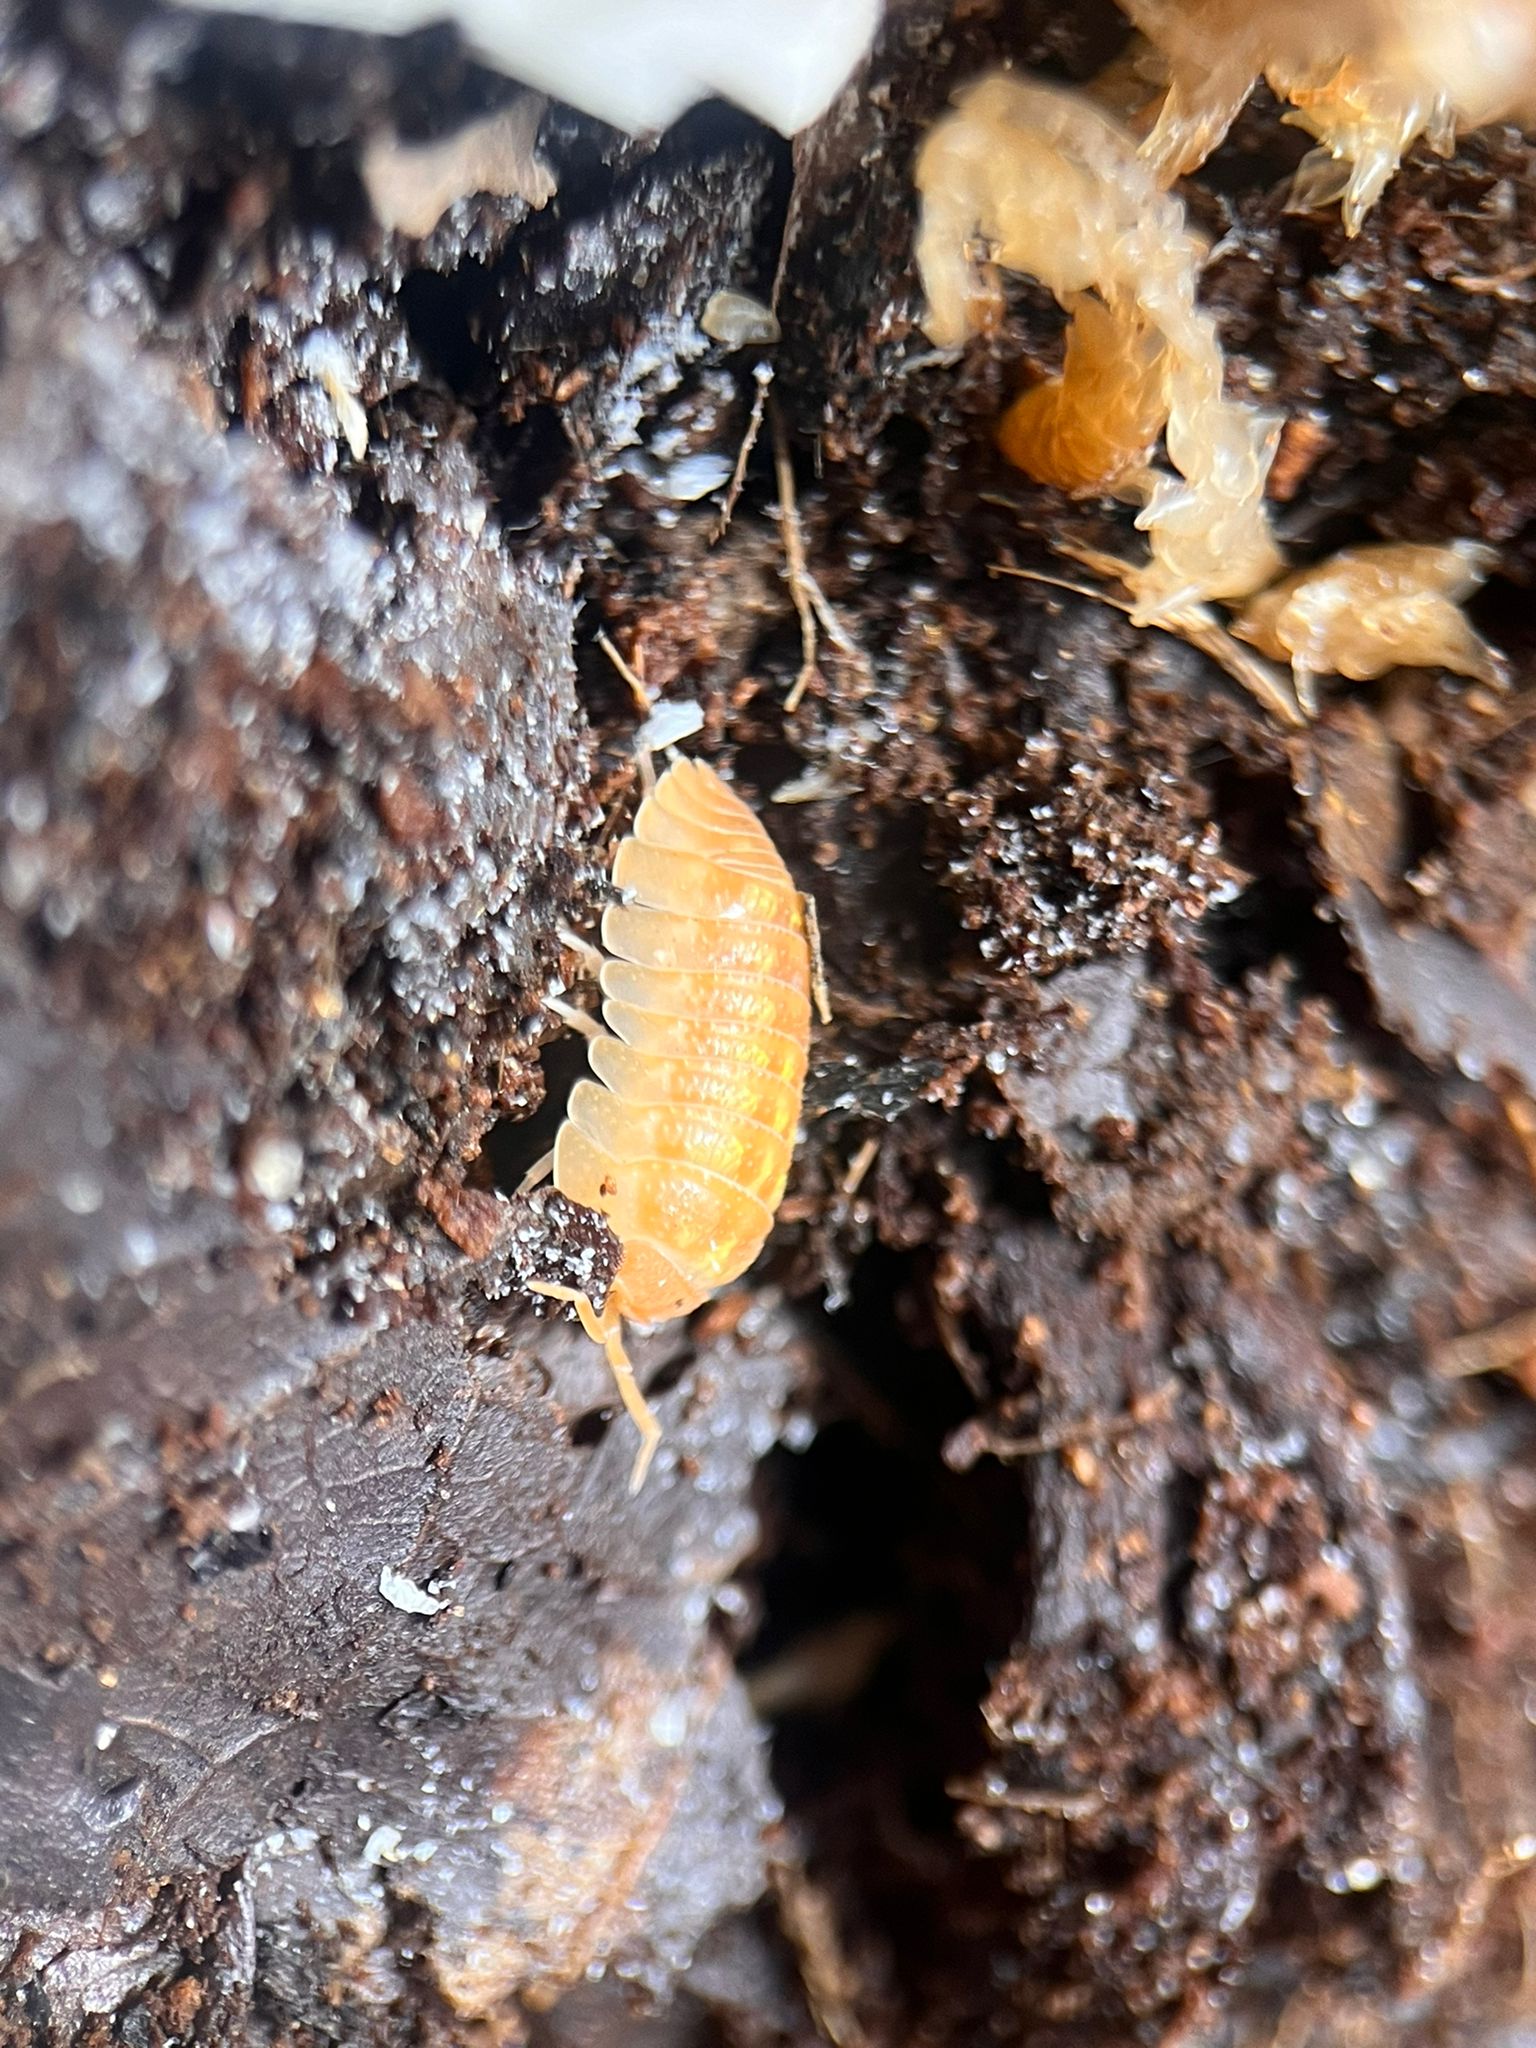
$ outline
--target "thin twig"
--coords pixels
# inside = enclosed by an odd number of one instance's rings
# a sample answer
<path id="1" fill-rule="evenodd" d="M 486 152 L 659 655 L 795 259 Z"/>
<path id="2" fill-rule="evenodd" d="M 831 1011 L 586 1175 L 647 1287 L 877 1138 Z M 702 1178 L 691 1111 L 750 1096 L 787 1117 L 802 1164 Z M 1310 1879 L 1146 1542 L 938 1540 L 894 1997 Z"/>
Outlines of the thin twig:
<path id="1" fill-rule="evenodd" d="M 860 1977 L 843 1948 L 835 1913 L 828 1895 L 803 1872 L 788 1864 L 775 1862 L 769 1866 L 781 1929 L 795 1957 L 802 1987 L 821 2036 L 836 2048 L 865 2048 L 868 2039 L 858 2015 Z"/>
<path id="2" fill-rule="evenodd" d="M 1431 1349 L 1430 1358 L 1435 1370 L 1446 1377 L 1469 1377 L 1493 1371 L 1507 1371 L 1518 1367 L 1536 1354 L 1536 1309 L 1528 1309 L 1492 1326 L 1440 1343 Z"/>
<path id="3" fill-rule="evenodd" d="M 1102 1811 L 1105 1804 L 1104 1794 L 1099 1790 L 1068 1791 L 1042 1787 L 995 1785 L 981 1778 L 951 1780 L 944 1789 L 951 1798 L 987 1808 L 1055 1816 L 1065 1819 L 1086 1819 Z"/>
<path id="4" fill-rule="evenodd" d="M 872 1135 L 864 1141 L 855 1153 L 846 1170 L 839 1185 L 839 1192 L 845 1201 L 850 1201 L 856 1196 L 879 1152 L 881 1139 Z"/>
<path id="5" fill-rule="evenodd" d="M 748 422 L 741 442 L 720 515 L 710 537 L 710 545 L 716 545 L 729 529 L 745 480 L 748 465 L 760 433 L 769 392 L 774 374 L 773 365 L 761 360 L 754 368 L 756 388 Z"/>
<path id="6" fill-rule="evenodd" d="M 631 691 L 642 717 L 648 719 L 654 707 L 643 680 L 636 670 L 624 658 L 604 630 L 599 629 L 595 637 L 597 642 Z"/>
<path id="7" fill-rule="evenodd" d="M 791 595 L 801 624 L 802 666 L 785 701 L 786 714 L 796 711 L 812 678 L 817 674 L 818 625 L 832 643 L 854 664 L 867 684 L 873 680 L 871 667 L 861 648 L 849 634 L 809 568 L 796 497 L 789 449 L 781 418 L 775 409 L 773 417 L 776 480 L 779 498 L 779 517 Z"/>
<path id="8" fill-rule="evenodd" d="M 806 561 L 803 535 L 794 490 L 792 467 L 782 424 L 776 413 L 774 420 L 775 467 L 779 498 L 779 517 L 790 591 L 800 622 L 802 654 L 801 668 L 785 701 L 785 712 L 791 714 L 798 708 L 815 673 L 818 644 L 816 614 L 808 592 L 810 579 Z"/>
<path id="9" fill-rule="evenodd" d="M 1459 290 L 1470 295 L 1490 294 L 1500 296 L 1512 296 L 1511 287 L 1532 282 L 1536 277 L 1536 259 L 1513 266 L 1502 272 L 1485 275 L 1458 273 L 1449 274 L 1447 281 Z"/>
<path id="10" fill-rule="evenodd" d="M 828 1027 L 833 1020 L 826 975 L 818 911 L 814 898 L 807 892 L 802 892 L 801 898 L 810 958 L 812 993 L 820 1023 Z"/>
<path id="11" fill-rule="evenodd" d="M 1032 1458 L 1061 1451 L 1111 1443 L 1140 1433 L 1152 1420 L 1167 1412 L 1180 1384 L 1171 1378 L 1147 1394 L 1137 1397 L 1129 1413 L 1113 1418 L 1088 1418 L 1029 1436 L 1013 1439 L 987 1438 L 986 1451 L 1000 1462 Z"/>

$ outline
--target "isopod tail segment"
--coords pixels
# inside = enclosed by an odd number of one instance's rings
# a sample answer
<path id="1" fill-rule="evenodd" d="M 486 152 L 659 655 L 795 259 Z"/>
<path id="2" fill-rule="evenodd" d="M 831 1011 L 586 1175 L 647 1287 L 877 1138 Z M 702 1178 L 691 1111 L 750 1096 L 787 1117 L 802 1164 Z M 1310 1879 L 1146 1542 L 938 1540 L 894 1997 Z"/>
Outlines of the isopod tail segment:
<path id="1" fill-rule="evenodd" d="M 574 1306 L 585 1334 L 602 1347 L 623 1406 L 640 1433 L 641 1441 L 631 1470 L 629 1490 L 632 1497 L 640 1492 L 662 1435 L 662 1426 L 642 1393 L 631 1362 L 624 1347 L 619 1317 L 606 1313 L 599 1315 L 587 1294 L 560 1284 L 530 1282 L 530 1291 Z"/>

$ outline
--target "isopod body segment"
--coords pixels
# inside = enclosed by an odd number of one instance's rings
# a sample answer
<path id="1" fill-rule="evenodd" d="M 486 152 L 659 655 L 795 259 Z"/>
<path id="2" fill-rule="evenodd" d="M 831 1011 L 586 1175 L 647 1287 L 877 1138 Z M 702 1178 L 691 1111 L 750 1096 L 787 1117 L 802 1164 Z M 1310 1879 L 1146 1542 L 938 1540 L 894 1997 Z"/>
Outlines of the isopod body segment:
<path id="1" fill-rule="evenodd" d="M 604 1214 L 622 1247 L 621 1263 L 601 1314 L 585 1296 L 571 1294 L 585 1330 L 602 1344 L 625 1405 L 642 1434 L 631 1490 L 641 1485 L 661 1431 L 634 1378 L 622 1341 L 623 1319 L 654 1324 L 689 1312 L 754 1262 L 767 1236 L 787 1179 L 801 1106 L 810 1024 L 810 961 L 802 899 L 758 817 L 707 765 L 679 757 L 660 777 L 616 851 L 612 876 L 622 898 L 601 920 L 603 1022 L 588 1047 L 592 1076 L 576 1083 L 553 1152 L 553 1179 L 561 1193 Z"/>

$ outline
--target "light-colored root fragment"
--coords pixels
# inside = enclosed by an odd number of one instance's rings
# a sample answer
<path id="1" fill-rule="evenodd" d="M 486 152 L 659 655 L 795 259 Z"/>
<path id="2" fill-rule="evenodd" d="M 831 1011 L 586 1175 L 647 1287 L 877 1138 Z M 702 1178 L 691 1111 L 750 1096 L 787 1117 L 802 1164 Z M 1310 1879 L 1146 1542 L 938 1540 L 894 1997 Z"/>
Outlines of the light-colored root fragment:
<path id="1" fill-rule="evenodd" d="M 811 681 L 817 677 L 818 627 L 848 660 L 866 687 L 873 683 L 873 671 L 810 570 L 794 485 L 793 468 L 782 422 L 775 412 L 773 421 L 776 481 L 779 495 L 778 516 L 785 556 L 787 581 L 801 628 L 802 663 L 785 701 L 786 714 L 797 710 Z"/>
<path id="2" fill-rule="evenodd" d="M 1297 730 L 1307 725 L 1306 708 L 1292 688 L 1287 688 L 1286 673 L 1239 643 L 1208 608 L 1199 605 L 1163 618 L 1145 621 L 1137 617 L 1135 607 L 1102 591 L 1040 572 L 996 563 L 989 572 L 1064 590 L 1107 605 L 1130 617 L 1139 626 L 1169 632 L 1208 656 L 1285 726 Z M 1063 551 L 1093 571 L 1125 580 L 1132 566 L 1098 551 L 1068 548 Z"/>
<path id="3" fill-rule="evenodd" d="M 1448 1377 L 1469 1377 L 1493 1371 L 1514 1371 L 1527 1366 L 1536 1355 L 1536 1311 L 1528 1309 L 1488 1328 L 1443 1341 L 1431 1349 L 1430 1360 L 1435 1370 Z"/>
<path id="4" fill-rule="evenodd" d="M 629 1485 L 631 1497 L 641 1490 L 663 1433 L 661 1424 L 644 1397 L 624 1347 L 618 1318 L 598 1314 L 586 1293 L 555 1283 L 531 1282 L 528 1291 L 575 1306 L 582 1327 L 589 1338 L 602 1347 L 623 1406 L 640 1433 L 641 1442 L 632 1467 Z"/>
<path id="5" fill-rule="evenodd" d="M 595 636 L 596 641 L 630 691 L 643 721 L 651 715 L 652 700 L 641 675 L 621 654 L 606 632 L 600 629 Z"/>
<path id="6" fill-rule="evenodd" d="M 368 455 L 369 427 L 367 413 L 358 396 L 358 366 L 341 339 L 328 329 L 315 329 L 307 336 L 298 354 L 306 373 L 324 389 L 332 404 L 339 429 L 354 459 L 360 462 Z"/>
<path id="7" fill-rule="evenodd" d="M 766 361 L 759 361 L 753 372 L 756 387 L 752 406 L 718 520 L 711 537 L 711 545 L 717 544 L 728 530 L 744 485 L 750 459 L 760 433 L 773 374 L 772 365 Z"/>

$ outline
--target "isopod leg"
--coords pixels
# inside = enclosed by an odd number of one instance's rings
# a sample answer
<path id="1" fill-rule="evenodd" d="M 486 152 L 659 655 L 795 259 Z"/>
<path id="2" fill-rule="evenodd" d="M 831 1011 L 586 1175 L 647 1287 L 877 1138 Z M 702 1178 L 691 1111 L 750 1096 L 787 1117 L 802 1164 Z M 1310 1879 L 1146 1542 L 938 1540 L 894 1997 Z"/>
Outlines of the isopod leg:
<path id="1" fill-rule="evenodd" d="M 629 1490 L 632 1497 L 641 1490 L 662 1434 L 661 1425 L 643 1395 L 624 1347 L 618 1321 L 606 1323 L 596 1315 L 586 1297 L 579 1296 L 576 1303 L 578 1315 L 586 1333 L 602 1346 L 623 1405 L 640 1433 L 641 1441 L 631 1472 Z"/>
<path id="2" fill-rule="evenodd" d="M 592 1016 L 557 997 L 549 996 L 544 999 L 544 1007 L 578 1034 L 590 1038 L 595 1038 L 607 1035 L 600 1024 Z"/>
<path id="3" fill-rule="evenodd" d="M 532 1164 L 519 1183 L 516 1191 L 518 1195 L 524 1195 L 530 1192 L 551 1174 L 554 1164 L 555 1154 L 552 1148 Z"/>
<path id="4" fill-rule="evenodd" d="M 574 1304 L 583 1329 L 592 1340 L 602 1346 L 621 1401 L 641 1435 L 641 1443 L 632 1468 L 629 1489 L 632 1496 L 640 1492 L 662 1435 L 661 1424 L 645 1399 L 624 1348 L 617 1318 L 610 1322 L 598 1315 L 587 1296 L 577 1290 L 552 1283 L 529 1282 L 529 1292 Z"/>
<path id="5" fill-rule="evenodd" d="M 603 965 L 604 957 L 599 949 L 567 928 L 561 927 L 557 934 L 565 948 L 576 955 L 587 978 L 596 979 Z"/>

